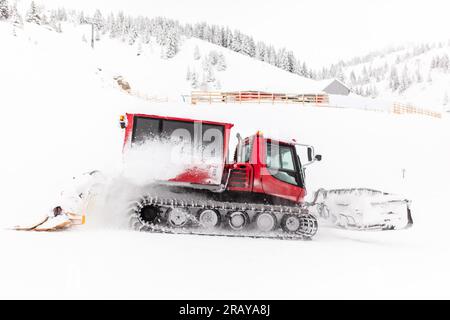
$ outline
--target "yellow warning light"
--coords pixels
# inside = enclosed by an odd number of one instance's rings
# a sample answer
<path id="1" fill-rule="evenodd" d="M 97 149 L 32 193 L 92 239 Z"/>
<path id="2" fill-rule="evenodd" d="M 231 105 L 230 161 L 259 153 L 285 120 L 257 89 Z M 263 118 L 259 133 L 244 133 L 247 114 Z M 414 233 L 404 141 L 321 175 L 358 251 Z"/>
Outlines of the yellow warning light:
<path id="1" fill-rule="evenodd" d="M 263 136 L 263 132 L 260 130 L 258 130 L 257 133 L 258 136 Z"/>
<path id="2" fill-rule="evenodd" d="M 127 125 L 125 118 L 125 115 L 121 115 L 120 117 L 120 121 L 119 121 L 121 129 L 125 129 Z"/>

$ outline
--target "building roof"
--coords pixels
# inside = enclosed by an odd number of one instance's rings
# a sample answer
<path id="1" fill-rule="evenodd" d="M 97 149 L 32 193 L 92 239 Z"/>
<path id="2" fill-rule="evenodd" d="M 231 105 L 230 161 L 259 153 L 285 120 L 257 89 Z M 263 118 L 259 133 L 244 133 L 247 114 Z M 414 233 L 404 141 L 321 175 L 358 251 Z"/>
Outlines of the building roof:
<path id="1" fill-rule="evenodd" d="M 230 86 L 223 87 L 221 91 L 232 92 L 249 92 L 256 91 L 272 93 L 303 94 L 325 94 L 325 89 L 331 84 L 336 81 L 349 90 L 351 89 L 344 83 L 337 79 L 314 80 L 302 77 L 293 74 L 292 80 L 287 82 L 283 81 L 277 81 L 274 79 L 262 79 L 256 80 L 252 86 L 244 87 L 239 86 L 233 87 L 228 87 Z"/>
<path id="2" fill-rule="evenodd" d="M 349 90 L 350 90 L 349 86 L 348 86 L 344 83 L 338 79 L 334 78 L 329 78 L 331 79 L 326 79 L 318 81 L 317 80 L 317 85 L 319 89 L 320 87 L 322 91 L 323 90 L 328 87 L 328 86 L 334 82 L 337 82 Z"/>

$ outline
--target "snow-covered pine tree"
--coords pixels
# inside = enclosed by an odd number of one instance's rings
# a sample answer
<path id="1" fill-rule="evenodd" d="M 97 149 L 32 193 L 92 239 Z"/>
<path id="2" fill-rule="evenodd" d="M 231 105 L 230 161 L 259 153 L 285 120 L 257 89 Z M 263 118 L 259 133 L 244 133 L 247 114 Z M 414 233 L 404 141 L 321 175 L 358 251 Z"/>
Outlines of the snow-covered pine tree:
<path id="1" fill-rule="evenodd" d="M 225 33 L 224 41 L 225 45 L 224 47 L 227 48 L 231 48 L 233 39 L 233 35 L 232 31 L 228 28 L 227 27 L 224 33 Z"/>
<path id="2" fill-rule="evenodd" d="M 15 28 L 17 27 L 22 28 L 23 26 L 23 21 L 22 17 L 18 11 L 17 7 L 17 3 L 14 3 L 10 8 L 10 18 Z"/>
<path id="3" fill-rule="evenodd" d="M 191 87 L 194 89 L 198 89 L 199 85 L 199 77 L 198 73 L 194 70 L 193 71 L 191 74 L 190 83 L 191 81 Z"/>
<path id="4" fill-rule="evenodd" d="M 123 27 L 123 13 L 121 12 L 118 13 L 117 18 L 112 14 L 111 13 L 111 18 L 110 33 L 109 34 L 110 38 L 118 38 L 121 36 Z"/>
<path id="5" fill-rule="evenodd" d="M 289 62 L 287 53 L 285 48 L 283 48 L 278 51 L 276 56 L 277 58 L 276 62 L 276 66 L 286 71 L 289 71 Z"/>
<path id="6" fill-rule="evenodd" d="M 434 56 L 431 61 L 431 63 L 430 68 L 432 69 L 437 68 L 438 63 L 437 58 L 438 57 Z"/>
<path id="7" fill-rule="evenodd" d="M 256 59 L 261 61 L 265 61 L 266 49 L 266 47 L 264 43 L 260 41 L 258 42 L 257 43 L 255 49 L 255 57 Z"/>
<path id="8" fill-rule="evenodd" d="M 353 87 L 354 86 L 358 83 L 357 82 L 356 76 L 353 69 L 350 74 L 350 83 Z"/>
<path id="9" fill-rule="evenodd" d="M 193 24 L 193 37 L 200 38 L 202 33 L 203 32 L 198 29 L 200 29 L 199 24 L 195 24 L 194 26 Z"/>
<path id="10" fill-rule="evenodd" d="M 0 20 L 6 20 L 10 18 L 10 11 L 9 6 L 7 0 L 0 0 Z"/>
<path id="11" fill-rule="evenodd" d="M 306 77 L 307 77 L 308 73 L 308 68 L 305 62 L 303 62 L 301 68 L 301 76 Z"/>
<path id="12" fill-rule="evenodd" d="M 142 43 L 146 44 L 150 44 L 151 40 L 151 35 L 149 31 L 147 30 L 146 30 L 142 33 L 141 37 L 142 41 Z"/>
<path id="13" fill-rule="evenodd" d="M 80 11 L 78 14 L 77 20 L 78 24 L 85 24 L 87 23 L 87 19 L 86 19 L 83 11 Z"/>
<path id="14" fill-rule="evenodd" d="M 236 52 L 241 52 L 242 50 L 242 40 L 241 33 L 238 31 L 234 31 L 231 44 L 230 49 Z"/>
<path id="15" fill-rule="evenodd" d="M 450 69 L 450 60 L 448 55 L 446 54 L 444 54 L 441 58 L 439 67 L 445 72 L 449 71 Z"/>
<path id="16" fill-rule="evenodd" d="M 41 25 L 49 25 L 49 18 L 48 18 L 46 13 L 42 11 L 42 7 L 38 7 L 38 9 L 40 12 L 41 21 Z"/>
<path id="17" fill-rule="evenodd" d="M 196 45 L 194 49 L 194 58 L 195 60 L 199 60 L 201 57 L 200 51 L 198 45 Z"/>
<path id="18" fill-rule="evenodd" d="M 277 57 L 275 49 L 273 46 L 269 46 L 268 52 L 267 50 L 266 53 L 266 57 L 265 62 L 266 62 L 274 66 L 276 66 Z"/>
<path id="19" fill-rule="evenodd" d="M 367 66 L 364 66 L 362 71 L 362 75 L 361 82 L 364 84 L 366 84 L 370 82 L 370 78 L 369 73 L 366 67 Z"/>
<path id="20" fill-rule="evenodd" d="M 204 25 L 202 39 L 211 43 L 213 43 L 213 33 L 212 28 L 204 23 L 205 27 Z"/>
<path id="21" fill-rule="evenodd" d="M 207 74 L 205 73 L 203 73 L 202 79 L 199 86 L 199 89 L 203 91 L 209 91 L 209 82 L 207 80 Z"/>
<path id="22" fill-rule="evenodd" d="M 218 71 L 225 71 L 227 69 L 227 65 L 225 57 L 222 52 L 218 54 L 218 59 L 216 67 Z"/>
<path id="23" fill-rule="evenodd" d="M 226 31 L 224 27 L 221 27 L 219 31 L 220 32 L 220 36 L 221 42 L 219 45 L 223 47 L 225 47 L 227 42 L 226 37 Z"/>
<path id="24" fill-rule="evenodd" d="M 49 25 L 52 29 L 59 33 L 62 33 L 62 30 L 61 21 L 63 21 L 61 16 L 61 12 L 58 10 L 51 10 L 50 12 Z"/>
<path id="25" fill-rule="evenodd" d="M 55 31 L 59 33 L 62 33 L 62 27 L 60 22 L 57 22 L 55 27 Z"/>
<path id="26" fill-rule="evenodd" d="M 417 83 L 419 83 L 423 82 L 423 77 L 421 72 L 420 65 L 418 65 L 416 70 L 415 77 L 417 79 L 415 79 Z"/>
<path id="27" fill-rule="evenodd" d="M 210 51 L 209 55 L 209 59 L 210 63 L 212 66 L 216 66 L 218 62 L 218 55 L 217 51 L 213 50 L 211 51 Z"/>
<path id="28" fill-rule="evenodd" d="M 290 73 L 295 73 L 296 69 L 296 66 L 297 62 L 295 57 L 292 51 L 288 51 L 286 55 L 287 61 L 287 71 L 292 72 Z"/>
<path id="29" fill-rule="evenodd" d="M 343 71 L 342 67 L 337 68 L 336 79 L 340 80 L 341 82 L 345 82 L 345 75 Z"/>
<path id="30" fill-rule="evenodd" d="M 252 37 L 245 35 L 243 35 L 242 38 L 242 48 L 241 52 L 244 54 L 249 56 L 250 57 L 255 57 L 255 43 Z"/>
<path id="31" fill-rule="evenodd" d="M 178 53 L 179 49 L 179 36 L 175 29 L 173 28 L 172 28 L 168 30 L 167 35 L 166 42 L 163 49 L 163 53 L 162 57 L 165 59 L 169 59 L 172 58 Z"/>
<path id="32" fill-rule="evenodd" d="M 210 68 L 211 64 L 210 65 L 209 57 L 207 56 L 203 58 L 201 62 L 202 68 L 205 73 L 206 73 L 206 71 Z"/>
<path id="33" fill-rule="evenodd" d="M 192 38 L 193 36 L 193 29 L 192 25 L 188 24 L 185 27 L 184 31 L 184 35 L 188 38 Z"/>
<path id="34" fill-rule="evenodd" d="M 374 84 L 372 87 L 372 98 L 374 98 L 378 97 L 379 93 L 379 92 L 376 86 Z"/>
<path id="35" fill-rule="evenodd" d="M 188 81 L 190 81 L 192 77 L 192 73 L 191 72 L 190 67 L 187 68 L 186 79 Z"/>
<path id="36" fill-rule="evenodd" d="M 121 36 L 121 41 L 126 42 L 130 45 L 134 44 L 136 38 L 133 37 L 135 36 L 134 29 L 134 25 L 133 25 L 131 17 L 125 15 L 124 20 L 124 21 L 122 25 Z"/>
<path id="37" fill-rule="evenodd" d="M 405 65 L 403 70 L 400 82 L 399 89 L 400 92 L 404 92 L 405 91 L 410 87 L 411 83 L 407 66 Z"/>
<path id="38" fill-rule="evenodd" d="M 215 27 L 213 31 L 213 43 L 219 46 L 222 46 L 223 42 L 223 37 L 224 35 L 222 31 L 223 28 Z"/>
<path id="39" fill-rule="evenodd" d="M 328 68 L 324 67 L 323 67 L 321 71 L 320 70 L 319 79 L 326 79 L 331 78 L 328 75 Z M 307 67 L 305 70 L 302 65 L 302 72 L 307 72 Z"/>
<path id="40" fill-rule="evenodd" d="M 97 9 L 94 14 L 93 19 L 92 17 L 92 22 L 95 26 L 96 30 L 102 30 L 105 24 L 105 22 L 102 15 L 101 11 L 98 9 Z"/>
<path id="41" fill-rule="evenodd" d="M 337 72 L 337 65 L 334 64 L 330 66 L 329 70 L 329 74 L 330 78 L 336 78 Z"/>
<path id="42" fill-rule="evenodd" d="M 67 21 L 67 13 L 65 8 L 59 8 L 56 10 L 56 14 L 57 20 L 62 22 L 63 21 Z"/>
<path id="43" fill-rule="evenodd" d="M 136 30 L 136 27 L 132 25 L 131 27 L 130 25 L 129 31 L 127 33 L 128 39 L 127 41 L 130 46 L 134 45 L 138 37 L 138 34 Z"/>
<path id="44" fill-rule="evenodd" d="M 139 41 L 138 43 L 137 52 L 137 56 L 140 56 L 142 53 L 142 41 Z"/>
<path id="45" fill-rule="evenodd" d="M 30 23 L 34 23 L 40 25 L 42 21 L 39 10 L 36 5 L 34 1 L 32 1 L 29 9 L 26 16 L 26 21 Z"/>
<path id="46" fill-rule="evenodd" d="M 209 65 L 207 71 L 206 69 L 205 77 L 206 81 L 210 83 L 215 81 L 216 79 L 214 71 L 211 65 Z"/>
<path id="47" fill-rule="evenodd" d="M 117 32 L 116 37 L 122 39 L 126 30 L 126 19 L 124 13 L 121 11 L 119 11 L 118 15 L 117 13 L 116 26 Z"/>
<path id="48" fill-rule="evenodd" d="M 389 87 L 390 87 L 392 91 L 396 91 L 399 87 L 400 85 L 400 81 L 397 70 L 395 66 L 394 65 L 391 69 L 390 77 L 389 82 Z"/>

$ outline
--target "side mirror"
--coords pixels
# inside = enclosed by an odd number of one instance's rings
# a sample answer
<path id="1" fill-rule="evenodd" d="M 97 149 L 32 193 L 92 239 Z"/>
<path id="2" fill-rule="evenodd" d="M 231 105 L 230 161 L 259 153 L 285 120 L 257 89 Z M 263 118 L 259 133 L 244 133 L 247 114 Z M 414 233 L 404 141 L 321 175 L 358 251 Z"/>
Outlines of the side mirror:
<path id="1" fill-rule="evenodd" d="M 318 154 L 316 156 L 315 151 L 313 146 L 304 145 L 300 145 L 306 147 L 306 151 L 307 157 L 308 162 L 304 164 L 303 163 L 303 167 L 309 166 L 310 165 L 317 161 L 319 161 L 318 162 L 322 160 L 322 155 Z"/>

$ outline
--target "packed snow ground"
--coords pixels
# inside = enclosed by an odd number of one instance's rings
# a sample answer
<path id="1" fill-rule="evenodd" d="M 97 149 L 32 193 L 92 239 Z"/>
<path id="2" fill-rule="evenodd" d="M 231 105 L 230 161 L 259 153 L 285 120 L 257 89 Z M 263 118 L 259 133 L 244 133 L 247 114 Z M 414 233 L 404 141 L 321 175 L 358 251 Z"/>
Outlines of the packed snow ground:
<path id="1" fill-rule="evenodd" d="M 351 187 L 368 187 L 403 194 L 413 201 L 414 228 L 405 231 L 364 233 L 322 228 L 312 242 L 304 242 L 145 234 L 128 231 L 119 226 L 92 224 L 96 217 L 88 217 L 87 225 L 67 232 L 35 233 L 0 230 L 0 298 L 185 298 L 189 299 L 238 298 L 292 299 L 297 298 L 448 298 L 450 257 L 448 225 L 450 221 L 447 197 L 450 187 L 449 119 L 445 116 L 442 120 L 416 116 L 396 116 L 382 113 L 289 105 L 192 105 L 179 103 L 149 103 L 121 92 L 98 69 L 103 58 L 99 51 L 93 52 L 83 43 L 41 28 L 27 25 L 25 30 L 14 38 L 9 24 L 0 23 L 0 58 L 3 62 L 0 79 L 0 99 L 3 123 L 0 128 L 2 146 L 0 191 L 2 195 L 0 227 L 6 227 L 46 213 L 52 206 L 61 188 L 74 175 L 95 169 L 113 173 L 120 170 L 123 133 L 118 126 L 118 116 L 125 112 L 140 112 L 230 122 L 236 124 L 234 131 L 246 136 L 261 128 L 267 134 L 294 138 L 314 145 L 325 159 L 307 170 L 308 189 Z M 113 51 L 103 53 L 112 56 Z"/>

